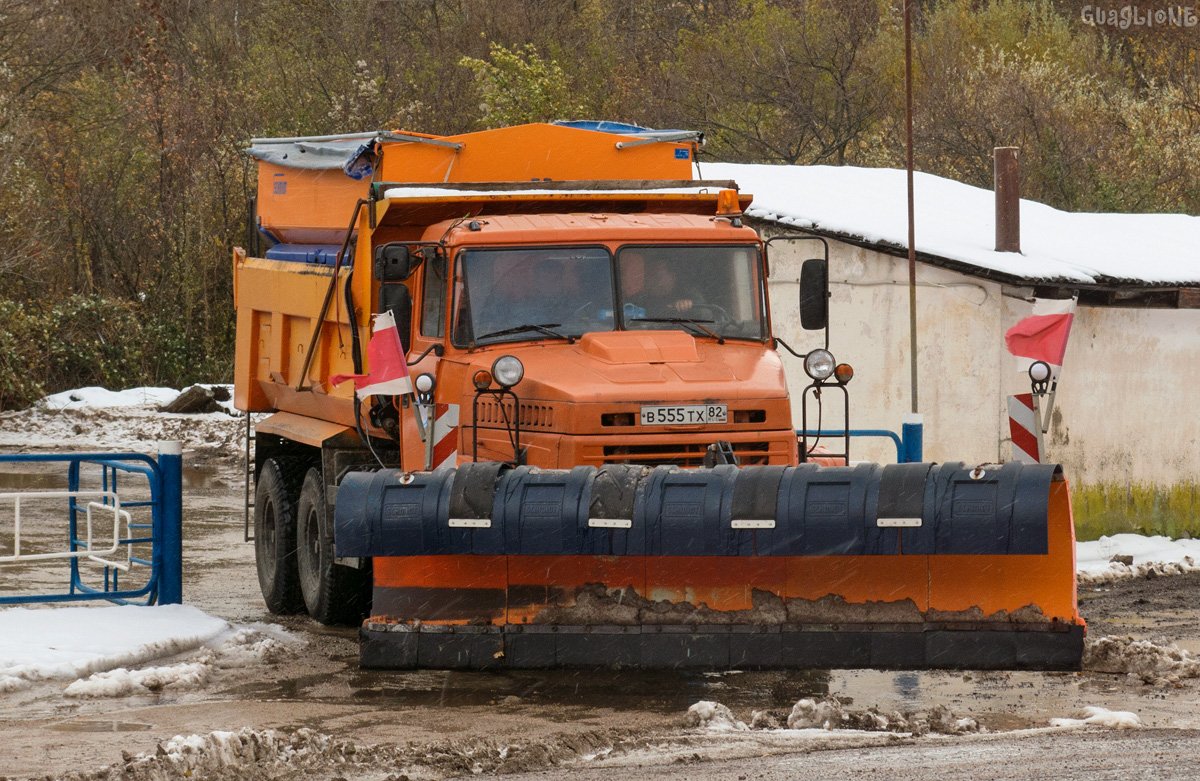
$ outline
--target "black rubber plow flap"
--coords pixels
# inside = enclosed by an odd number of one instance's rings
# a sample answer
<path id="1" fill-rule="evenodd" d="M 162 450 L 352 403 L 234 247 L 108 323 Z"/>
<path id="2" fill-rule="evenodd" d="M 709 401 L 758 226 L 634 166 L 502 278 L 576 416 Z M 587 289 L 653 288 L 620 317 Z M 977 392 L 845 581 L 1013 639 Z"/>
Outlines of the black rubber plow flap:
<path id="1" fill-rule="evenodd" d="M 337 555 L 374 557 L 374 614 L 363 626 L 362 665 L 396 668 L 647 667 L 750 668 L 809 667 L 1079 669 L 1084 631 L 1076 606 L 1073 529 L 1066 485 L 1057 466 L 932 464 L 681 469 L 614 466 L 553 470 L 482 463 L 428 473 L 385 471 L 348 474 L 339 489 L 335 517 Z"/>

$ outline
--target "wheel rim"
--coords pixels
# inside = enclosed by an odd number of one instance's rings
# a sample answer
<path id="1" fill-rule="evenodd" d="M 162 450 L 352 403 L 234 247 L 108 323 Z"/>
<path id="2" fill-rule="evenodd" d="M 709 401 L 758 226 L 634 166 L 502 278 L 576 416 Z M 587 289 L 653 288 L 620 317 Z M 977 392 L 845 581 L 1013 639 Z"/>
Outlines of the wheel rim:
<path id="1" fill-rule="evenodd" d="M 276 519 L 273 503 L 267 501 L 264 508 L 262 528 L 260 532 L 263 538 L 263 544 L 265 551 L 273 556 L 276 548 Z"/>
<path id="2" fill-rule="evenodd" d="M 306 517 L 305 540 L 305 544 L 310 557 L 311 565 L 314 569 L 319 566 L 320 559 L 319 550 L 320 544 L 317 513 L 316 508 L 312 507 Z"/>

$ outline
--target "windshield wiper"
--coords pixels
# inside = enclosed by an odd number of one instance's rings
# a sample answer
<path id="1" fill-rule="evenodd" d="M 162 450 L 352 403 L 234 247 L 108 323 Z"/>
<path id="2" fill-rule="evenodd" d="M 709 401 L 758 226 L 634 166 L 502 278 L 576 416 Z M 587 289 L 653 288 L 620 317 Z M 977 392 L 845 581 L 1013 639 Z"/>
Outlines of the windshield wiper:
<path id="1" fill-rule="evenodd" d="M 551 329 L 562 326 L 560 323 L 546 323 L 542 324 L 525 324 L 484 334 L 475 338 L 481 340 L 486 338 L 510 335 L 531 331 L 538 331 L 553 337 L 566 340 L 570 345 L 575 343 L 575 337 L 557 332 Z"/>
<path id="2" fill-rule="evenodd" d="M 714 320 L 698 320 L 674 317 L 669 318 L 647 317 L 633 318 L 630 322 L 647 322 L 672 323 L 688 325 L 692 326 L 707 335 L 717 340 L 718 344 L 725 344 L 725 338 L 701 324 L 703 323 L 714 323 Z"/>

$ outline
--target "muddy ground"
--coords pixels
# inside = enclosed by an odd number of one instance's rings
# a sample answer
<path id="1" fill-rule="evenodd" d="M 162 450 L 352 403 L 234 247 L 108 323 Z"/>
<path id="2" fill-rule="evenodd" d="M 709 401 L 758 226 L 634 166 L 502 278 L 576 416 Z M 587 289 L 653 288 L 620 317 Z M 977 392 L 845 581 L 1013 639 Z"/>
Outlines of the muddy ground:
<path id="1" fill-rule="evenodd" d="M 987 673 L 847 671 L 704 673 L 651 672 L 360 672 L 355 630 L 325 628 L 299 617 L 282 619 L 267 615 L 258 592 L 251 544 L 244 543 L 241 463 L 229 456 L 185 462 L 185 601 L 236 623 L 278 623 L 307 642 L 272 664 L 226 671 L 203 689 L 107 699 L 73 699 L 63 696 L 66 680 L 0 695 L 0 777 L 20 778 L 282 778 L 411 779 L 531 772 L 543 777 L 669 776 L 673 778 L 784 778 L 810 771 L 821 777 L 842 777 L 845 768 L 908 778 L 981 778 L 1019 775 L 1091 778 L 1191 775 L 1200 740 L 1200 680 L 1187 664 L 1167 676 L 1132 676 L 1121 673 Z M 715 731 L 685 728 L 684 713 L 697 700 L 718 701 L 747 723 L 755 710 L 785 716 L 798 699 L 832 696 L 849 708 L 925 712 L 941 706 L 975 719 L 989 732 L 982 735 L 913 737 L 882 732 Z M 1200 573 L 1125 581 L 1081 592 L 1081 608 L 1095 636 L 1160 638 L 1200 652 Z M 1051 718 L 1076 715 L 1085 705 L 1135 712 L 1147 729 L 1132 731 L 1045 731 Z M 0 569 L 0 591 L 62 586 L 63 568 L 43 567 L 36 571 Z M 0 490 L 59 487 L 63 479 L 51 469 L 0 467 Z M 1132 774 L 1090 759 L 1121 751 Z"/>

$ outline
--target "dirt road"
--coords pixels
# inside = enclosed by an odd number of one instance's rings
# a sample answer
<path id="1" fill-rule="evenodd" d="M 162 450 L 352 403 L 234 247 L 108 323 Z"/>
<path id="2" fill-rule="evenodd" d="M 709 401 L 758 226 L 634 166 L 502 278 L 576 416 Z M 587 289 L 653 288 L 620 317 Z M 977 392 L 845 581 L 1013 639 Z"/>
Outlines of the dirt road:
<path id="1" fill-rule="evenodd" d="M 834 779 L 860 773 L 899 778 L 988 778 L 997 777 L 1114 778 L 1194 775 L 1198 744 L 1200 678 L 1150 684 L 1122 674 L 1089 672 L 1080 674 L 837 671 L 709 674 L 612 672 L 367 672 L 358 670 L 355 631 L 323 628 L 304 618 L 277 619 L 264 612 L 255 577 L 252 545 L 242 542 L 242 481 L 237 462 L 216 460 L 188 467 L 185 515 L 185 601 L 233 622 L 276 622 L 307 642 L 270 665 L 227 671 L 203 689 L 93 700 L 64 698 L 62 680 L 0 696 L 0 777 L 180 778 L 188 767 L 193 778 L 442 778 L 494 772 L 538 772 L 540 777 L 785 778 L 804 772 Z M 798 698 L 834 696 L 856 709 L 925 711 L 941 706 L 979 721 L 990 735 L 910 738 L 886 733 L 759 730 L 729 733 L 684 728 L 683 713 L 698 700 L 720 701 L 748 723 L 754 710 L 785 715 Z M 1200 651 L 1200 612 L 1195 607 L 1200 574 L 1124 582 L 1081 594 L 1082 609 L 1095 635 L 1162 636 Z M 1133 711 L 1147 728 L 1130 731 L 1026 731 L 1046 727 L 1051 718 L 1073 716 L 1084 706 Z M 0 491 L 21 481 L 51 487 L 54 476 L 32 477 L 0 473 Z M 219 736 L 172 742 L 173 736 L 207 736 L 217 730 Z"/>

